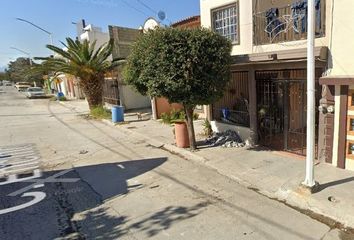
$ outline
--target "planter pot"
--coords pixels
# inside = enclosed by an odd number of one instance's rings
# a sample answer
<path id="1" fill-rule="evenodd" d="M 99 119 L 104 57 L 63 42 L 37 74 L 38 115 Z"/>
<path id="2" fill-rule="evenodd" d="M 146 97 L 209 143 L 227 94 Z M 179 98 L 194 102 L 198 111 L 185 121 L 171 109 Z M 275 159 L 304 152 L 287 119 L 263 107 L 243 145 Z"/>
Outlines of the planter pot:
<path id="1" fill-rule="evenodd" d="M 175 125 L 175 133 L 176 143 L 177 147 L 182 148 L 188 148 L 190 145 L 189 141 L 188 132 L 187 126 L 185 122 L 176 122 Z"/>

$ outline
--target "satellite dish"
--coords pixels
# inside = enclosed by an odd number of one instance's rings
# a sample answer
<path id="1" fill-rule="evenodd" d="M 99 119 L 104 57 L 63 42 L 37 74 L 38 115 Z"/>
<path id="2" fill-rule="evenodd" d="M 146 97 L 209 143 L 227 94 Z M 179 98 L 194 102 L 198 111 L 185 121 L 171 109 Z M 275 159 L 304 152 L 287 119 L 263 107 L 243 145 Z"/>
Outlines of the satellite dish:
<path id="1" fill-rule="evenodd" d="M 151 18 L 148 18 L 145 22 L 143 26 L 143 31 L 146 32 L 149 30 L 155 29 L 156 28 L 160 26 L 158 22 L 153 18 L 149 17 Z"/>
<path id="2" fill-rule="evenodd" d="M 166 13 L 165 12 L 160 10 L 158 13 L 158 17 L 160 21 L 164 21 L 166 18 Z"/>

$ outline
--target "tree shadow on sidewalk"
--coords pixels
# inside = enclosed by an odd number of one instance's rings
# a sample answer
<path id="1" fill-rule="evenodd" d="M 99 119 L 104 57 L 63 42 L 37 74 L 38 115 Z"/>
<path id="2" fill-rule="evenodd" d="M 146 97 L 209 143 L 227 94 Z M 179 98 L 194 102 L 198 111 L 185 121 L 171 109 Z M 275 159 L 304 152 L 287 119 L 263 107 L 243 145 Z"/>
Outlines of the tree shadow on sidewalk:
<path id="1" fill-rule="evenodd" d="M 174 223 L 182 221 L 196 216 L 201 213 L 201 212 L 210 202 L 202 202 L 190 207 L 178 206 L 169 206 L 157 212 L 152 214 L 145 218 L 133 224 L 128 227 L 130 229 L 137 230 L 140 232 L 144 232 L 148 237 L 152 237 L 156 235 L 161 231 L 169 229 Z"/>
<path id="2" fill-rule="evenodd" d="M 194 217 L 201 213 L 205 207 L 210 203 L 204 202 L 191 206 L 169 206 L 150 214 L 142 219 L 137 221 L 133 215 L 130 219 L 128 216 L 123 216 L 115 217 L 109 214 L 109 208 L 98 208 L 85 212 L 81 217 L 81 219 L 76 221 L 76 222 L 82 229 L 85 234 L 82 235 L 88 239 L 104 239 L 111 240 L 126 236 L 132 235 L 136 233 L 144 235 L 144 238 L 152 237 L 158 234 L 171 228 L 174 224 Z"/>

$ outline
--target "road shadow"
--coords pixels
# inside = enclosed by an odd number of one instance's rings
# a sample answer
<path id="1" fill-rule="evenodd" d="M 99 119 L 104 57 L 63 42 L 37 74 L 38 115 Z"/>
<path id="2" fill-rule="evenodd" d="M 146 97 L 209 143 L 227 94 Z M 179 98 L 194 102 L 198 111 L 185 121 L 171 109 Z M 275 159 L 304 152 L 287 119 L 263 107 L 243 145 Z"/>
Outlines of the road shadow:
<path id="1" fill-rule="evenodd" d="M 83 212 L 87 212 L 84 218 L 99 219 L 104 222 L 103 227 L 93 221 L 94 226 L 106 228 L 107 232 L 111 232 L 111 237 L 102 239 L 115 239 L 123 233 L 115 229 L 125 221 L 125 217 L 115 215 L 107 217 L 105 212 L 95 210 L 106 200 L 111 198 L 128 194 L 131 189 L 136 189 L 143 186 L 138 184 L 134 185 L 128 184 L 128 180 L 151 171 L 166 162 L 168 158 L 152 158 L 146 159 L 78 167 L 71 169 L 65 169 L 58 171 L 50 171 L 44 172 L 40 178 L 32 179 L 26 182 L 18 182 L 0 186 L 0 210 L 9 209 L 25 204 L 33 200 L 33 197 L 23 197 L 22 193 L 40 192 L 45 194 L 45 198 L 41 201 L 18 210 L 3 214 L 0 214 L 0 222 L 4 223 L 3 227 L 6 231 L 0 234 L 0 239 L 21 239 L 21 233 L 24 229 L 28 228 L 27 223 L 31 222 L 31 230 L 28 234 L 29 239 L 38 239 L 39 234 L 42 239 L 53 239 L 57 237 L 71 236 L 73 234 L 78 233 L 83 226 L 82 223 L 87 223 L 87 221 L 73 220 L 74 216 L 79 215 Z M 43 223 L 49 231 L 42 232 Z M 10 196 L 12 192 L 19 192 L 16 196 Z M 13 227 L 10 222 L 19 222 Z M 25 224 L 22 219 L 26 219 Z M 11 217 L 11 221 L 7 224 L 9 220 Z"/>
<path id="2" fill-rule="evenodd" d="M 127 186 L 127 180 L 128 180 L 145 173 L 148 172 L 161 165 L 168 159 L 166 158 L 155 158 L 151 159 L 135 160 L 123 162 L 102 164 L 75 168 L 75 170 L 83 180 L 91 186 L 101 197 L 102 201 L 104 201 L 110 198 L 128 193 L 129 189 L 138 187 L 141 185 L 135 185 Z"/>

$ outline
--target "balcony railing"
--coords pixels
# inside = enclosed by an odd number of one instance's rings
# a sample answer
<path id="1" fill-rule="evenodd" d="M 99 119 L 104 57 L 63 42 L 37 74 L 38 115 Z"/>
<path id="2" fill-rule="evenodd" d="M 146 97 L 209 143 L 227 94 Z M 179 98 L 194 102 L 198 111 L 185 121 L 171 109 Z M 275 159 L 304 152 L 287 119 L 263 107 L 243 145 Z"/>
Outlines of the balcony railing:
<path id="1" fill-rule="evenodd" d="M 307 39 L 307 10 L 305 5 L 301 5 L 301 0 L 298 5 L 291 5 L 280 8 L 273 8 L 266 11 L 254 14 L 254 45 L 260 45 L 287 42 Z M 316 38 L 325 36 L 325 0 L 322 0 L 317 2 L 316 9 Z"/>

